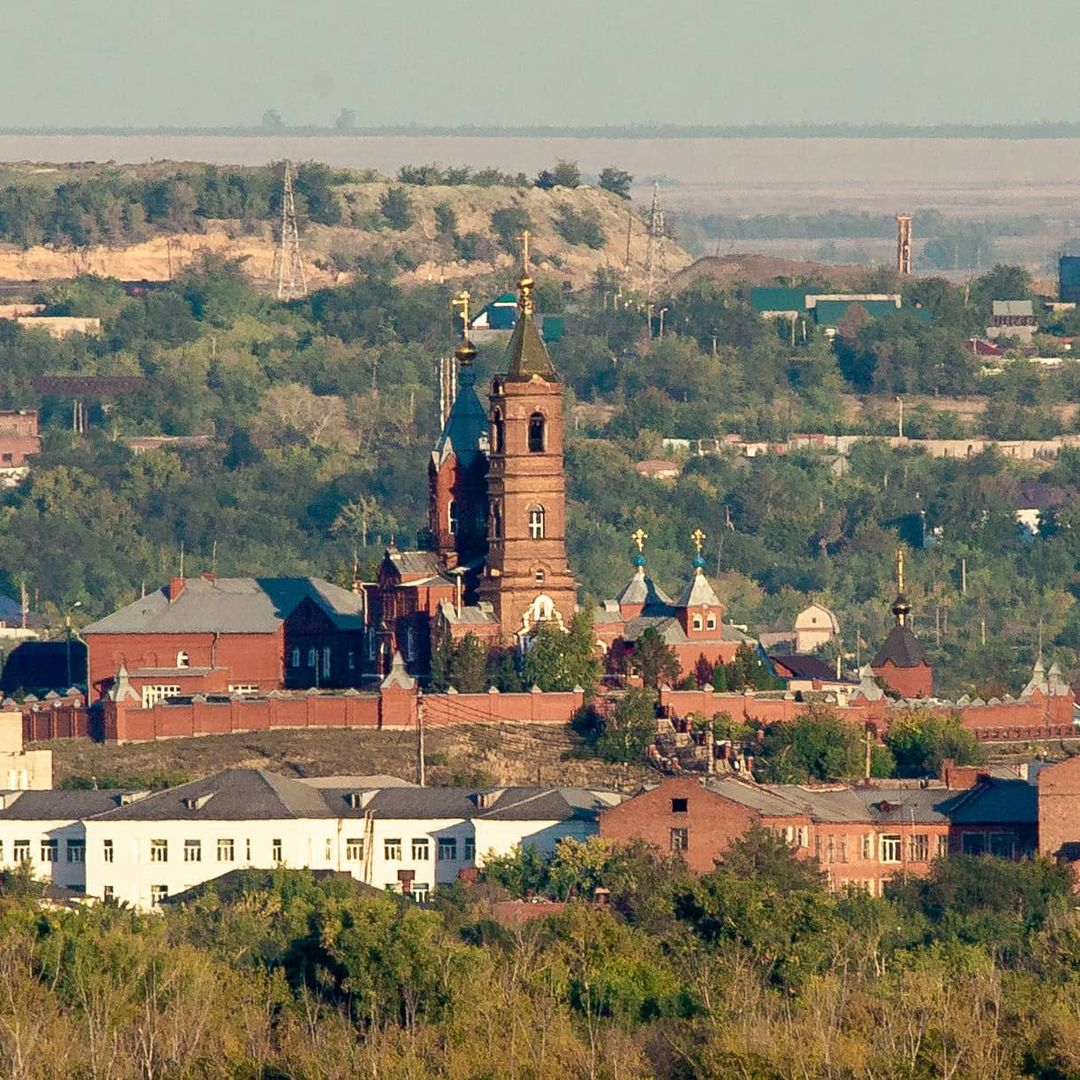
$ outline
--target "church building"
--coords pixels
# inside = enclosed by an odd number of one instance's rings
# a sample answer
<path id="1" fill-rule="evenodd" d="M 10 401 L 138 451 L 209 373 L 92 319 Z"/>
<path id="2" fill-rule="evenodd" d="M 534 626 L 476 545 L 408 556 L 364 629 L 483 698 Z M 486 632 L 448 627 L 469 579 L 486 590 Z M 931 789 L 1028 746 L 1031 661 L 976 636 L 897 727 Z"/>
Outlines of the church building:
<path id="1" fill-rule="evenodd" d="M 550 622 L 567 627 L 576 609 L 577 586 L 566 556 L 563 387 L 537 326 L 527 260 L 518 284 L 518 315 L 508 349 L 506 372 L 492 378 L 486 409 L 476 391 L 474 365 L 476 350 L 466 335 L 456 350 L 460 387 L 431 456 L 429 467 L 429 516 L 430 550 L 401 552 L 392 547 L 386 553 L 369 594 L 369 660 L 377 673 L 385 673 L 396 650 L 418 674 L 430 670 L 432 636 L 448 632 L 456 641 L 470 633 L 492 648 L 520 647 L 539 623 Z"/>

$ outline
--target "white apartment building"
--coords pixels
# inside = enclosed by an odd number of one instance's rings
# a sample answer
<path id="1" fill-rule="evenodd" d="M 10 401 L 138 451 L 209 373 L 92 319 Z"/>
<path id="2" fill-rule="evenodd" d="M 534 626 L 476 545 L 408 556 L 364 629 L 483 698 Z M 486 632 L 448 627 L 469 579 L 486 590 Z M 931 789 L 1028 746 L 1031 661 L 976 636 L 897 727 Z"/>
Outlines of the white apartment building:
<path id="1" fill-rule="evenodd" d="M 158 793 L 84 792 L 22 792 L 0 797 L 0 867 L 28 860 L 36 875 L 100 899 L 113 899 L 144 910 L 156 908 L 163 900 L 235 870 L 283 867 L 344 872 L 376 888 L 407 892 L 426 900 L 433 888 L 453 882 L 462 870 L 482 865 L 485 855 L 510 853 L 515 847 L 532 845 L 546 855 L 562 837 L 584 838 L 597 832 L 598 812 L 622 800 L 616 793 L 569 788 L 514 788 L 479 790 L 454 788 L 368 787 L 364 778 L 333 778 L 335 786 L 288 778 L 257 769 L 232 769 Z M 22 815 L 15 811 L 24 798 Z"/>

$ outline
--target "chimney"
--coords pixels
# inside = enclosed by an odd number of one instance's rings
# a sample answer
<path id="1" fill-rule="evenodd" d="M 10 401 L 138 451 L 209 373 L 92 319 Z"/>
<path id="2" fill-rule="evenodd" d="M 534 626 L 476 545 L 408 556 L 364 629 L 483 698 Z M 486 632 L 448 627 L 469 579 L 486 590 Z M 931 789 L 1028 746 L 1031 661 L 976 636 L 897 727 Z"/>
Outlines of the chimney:
<path id="1" fill-rule="evenodd" d="M 170 603 L 174 602 L 184 592 L 185 581 L 183 577 L 174 577 L 170 579 L 168 586 L 168 598 Z"/>

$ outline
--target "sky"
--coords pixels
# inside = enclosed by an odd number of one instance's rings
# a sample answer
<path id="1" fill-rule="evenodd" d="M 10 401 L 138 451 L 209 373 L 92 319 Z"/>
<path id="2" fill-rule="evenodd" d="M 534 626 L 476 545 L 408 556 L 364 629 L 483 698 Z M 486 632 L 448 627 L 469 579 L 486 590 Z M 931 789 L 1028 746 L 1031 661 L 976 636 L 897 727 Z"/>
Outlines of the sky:
<path id="1" fill-rule="evenodd" d="M 360 126 L 554 125 L 832 123 L 873 124 L 996 123 L 1079 120 L 1080 66 L 1076 60 L 1080 13 L 1078 0 L 1034 0 L 1006 6 L 998 0 L 616 0 L 551 0 L 533 4 L 488 0 L 54 0 L 46 5 L 6 0 L 0 48 L 0 95 L 3 127 L 212 126 L 259 123 L 265 110 L 275 107 L 289 125 L 331 125 L 343 106 L 355 110 Z"/>

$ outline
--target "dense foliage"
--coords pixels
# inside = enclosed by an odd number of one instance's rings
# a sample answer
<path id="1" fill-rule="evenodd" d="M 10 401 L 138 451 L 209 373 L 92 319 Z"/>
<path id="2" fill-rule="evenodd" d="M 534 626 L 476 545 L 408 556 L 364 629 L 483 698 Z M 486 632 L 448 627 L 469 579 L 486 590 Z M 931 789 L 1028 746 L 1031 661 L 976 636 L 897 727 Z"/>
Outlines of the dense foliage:
<path id="1" fill-rule="evenodd" d="M 1078 925 L 1067 872 L 1046 864 L 958 858 L 934 864 L 929 880 L 899 883 L 888 898 L 823 891 L 819 874 L 769 833 L 758 830 L 736 845 L 720 870 L 696 878 L 644 848 L 616 849 L 603 840 L 564 841 L 550 862 L 527 852 L 489 862 L 481 886 L 445 889 L 433 908 L 293 872 L 250 872 L 232 888 L 150 917 L 104 904 L 75 911 L 39 910 L 33 902 L 40 888 L 20 874 L 8 875 L 0 893 L 0 1070 L 13 1080 L 66 1077 L 288 1077 L 332 1080 L 360 1075 L 541 1080 L 550 1076 L 679 1080 L 690 1076 L 900 1078 L 1066 1077 L 1077 1073 Z M 566 909 L 513 931 L 491 920 L 492 900 L 532 894 L 569 899 Z M 596 889 L 608 890 L 610 905 L 591 904 Z"/>

